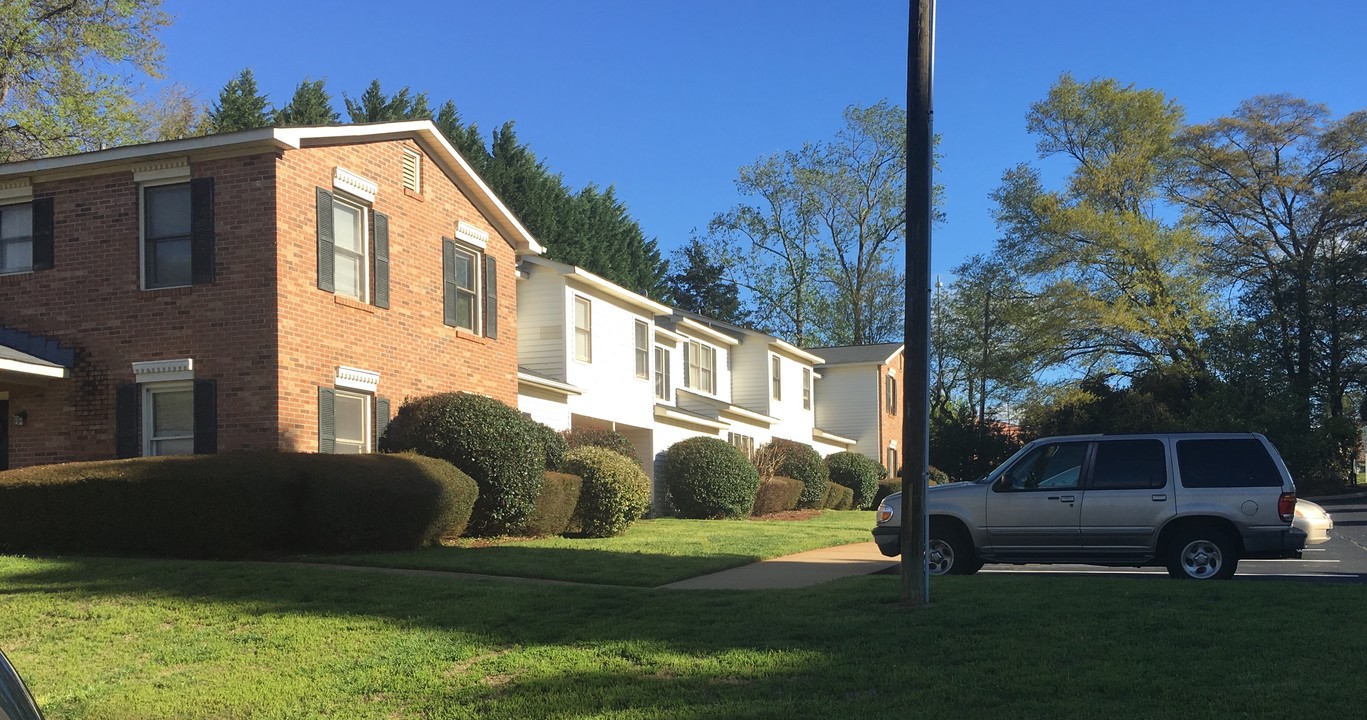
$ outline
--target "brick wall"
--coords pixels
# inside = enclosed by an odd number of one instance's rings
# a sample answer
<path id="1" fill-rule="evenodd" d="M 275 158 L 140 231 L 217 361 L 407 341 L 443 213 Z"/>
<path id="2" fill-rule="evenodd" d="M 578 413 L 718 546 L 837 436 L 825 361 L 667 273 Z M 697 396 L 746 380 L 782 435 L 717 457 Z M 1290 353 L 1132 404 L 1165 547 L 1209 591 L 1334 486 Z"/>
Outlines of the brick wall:
<path id="1" fill-rule="evenodd" d="M 893 359 L 891 364 L 881 364 L 877 366 L 879 429 L 879 447 L 880 457 L 876 458 L 880 463 L 887 464 L 887 449 L 891 440 L 896 442 L 899 466 L 906 463 L 905 448 L 903 442 L 904 395 L 905 391 L 904 353 L 898 353 Z M 897 380 L 897 403 L 893 414 L 887 413 L 886 378 L 891 367 Z"/>

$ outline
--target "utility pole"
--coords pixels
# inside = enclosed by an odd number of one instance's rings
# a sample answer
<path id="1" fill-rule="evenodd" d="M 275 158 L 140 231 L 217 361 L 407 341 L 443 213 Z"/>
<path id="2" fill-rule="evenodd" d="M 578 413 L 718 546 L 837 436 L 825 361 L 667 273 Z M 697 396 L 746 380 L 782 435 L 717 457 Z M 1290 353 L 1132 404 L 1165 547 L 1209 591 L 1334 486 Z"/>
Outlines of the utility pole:
<path id="1" fill-rule="evenodd" d="M 929 458 L 929 381 L 930 270 L 933 175 L 933 130 L 932 87 L 934 0 L 912 0 L 910 18 L 908 59 L 906 219 L 905 328 L 904 360 L 905 379 L 902 444 L 905 455 L 901 509 L 901 551 L 902 602 L 910 607 L 930 605 L 927 565 L 928 521 L 926 504 Z"/>

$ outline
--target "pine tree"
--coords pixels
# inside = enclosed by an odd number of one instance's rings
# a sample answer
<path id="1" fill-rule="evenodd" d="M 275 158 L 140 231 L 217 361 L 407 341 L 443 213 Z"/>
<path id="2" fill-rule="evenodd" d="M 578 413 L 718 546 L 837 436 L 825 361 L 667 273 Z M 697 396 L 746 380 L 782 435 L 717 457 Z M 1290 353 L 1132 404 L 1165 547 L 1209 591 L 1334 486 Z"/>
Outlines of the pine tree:
<path id="1" fill-rule="evenodd" d="M 220 93 L 218 102 L 210 111 L 209 122 L 214 132 L 227 132 L 265 127 L 271 125 L 271 114 L 267 110 L 268 101 L 265 96 L 260 95 L 251 68 L 246 68 L 236 77 L 225 85 Z"/>
<path id="2" fill-rule="evenodd" d="M 682 310 L 699 314 L 734 324 L 743 324 L 747 315 L 741 308 L 738 290 L 735 284 L 725 280 L 725 269 L 723 265 L 709 257 L 705 246 L 696 236 L 685 246 L 673 252 L 679 271 L 668 275 L 668 297 L 671 304 Z"/>
<path id="3" fill-rule="evenodd" d="M 489 165 L 490 155 L 475 125 L 464 125 L 453 101 L 448 100 L 440 107 L 434 120 L 438 129 L 455 148 L 477 172 L 483 175 Z"/>
<path id="4" fill-rule="evenodd" d="M 311 81 L 306 79 L 296 87 L 293 96 L 288 104 L 274 112 L 274 125 L 279 126 L 304 126 L 337 124 L 340 120 L 339 114 L 333 109 L 331 97 L 324 88 L 324 80 Z"/>
<path id="5" fill-rule="evenodd" d="M 379 80 L 374 79 L 359 99 L 355 100 L 343 93 L 344 102 L 351 122 L 360 123 L 387 122 L 409 120 L 432 119 L 433 115 L 425 92 L 414 95 L 407 85 L 390 97 L 383 92 Z"/>

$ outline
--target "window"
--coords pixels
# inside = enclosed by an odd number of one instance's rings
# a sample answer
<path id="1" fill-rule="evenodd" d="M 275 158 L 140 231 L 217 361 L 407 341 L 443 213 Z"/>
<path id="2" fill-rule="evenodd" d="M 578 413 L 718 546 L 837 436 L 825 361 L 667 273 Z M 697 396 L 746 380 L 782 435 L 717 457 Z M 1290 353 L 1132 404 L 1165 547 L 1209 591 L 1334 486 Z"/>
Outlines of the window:
<path id="1" fill-rule="evenodd" d="M 647 322 L 636 320 L 634 324 L 635 336 L 635 369 L 637 378 L 646 379 L 650 377 L 649 368 L 649 330 Z"/>
<path id="2" fill-rule="evenodd" d="M 771 386 L 772 400 L 781 401 L 781 360 L 777 355 L 771 357 Z"/>
<path id="3" fill-rule="evenodd" d="M 728 442 L 743 452 L 747 458 L 753 459 L 755 450 L 755 441 L 753 437 L 732 432 L 728 434 Z"/>
<path id="4" fill-rule="evenodd" d="M 898 463 L 898 452 L 896 448 L 889 447 L 887 450 L 887 460 L 886 467 L 891 477 L 897 477 L 900 470 Z"/>
<path id="5" fill-rule="evenodd" d="M 448 326 L 482 334 L 491 339 L 496 338 L 498 326 L 497 265 L 495 259 L 466 243 L 443 237 L 444 323 Z"/>
<path id="6" fill-rule="evenodd" d="M 716 394 L 715 374 L 716 356 L 716 349 L 693 340 L 686 345 L 685 386 L 692 389 L 704 391 L 711 394 Z"/>
<path id="7" fill-rule="evenodd" d="M 889 415 L 897 415 L 897 387 L 896 378 L 892 375 L 887 375 L 885 385 L 886 411 Z"/>
<path id="8" fill-rule="evenodd" d="M 1177 454 L 1182 486 L 1190 488 L 1267 487 L 1282 486 L 1281 474 L 1261 442 L 1254 438 L 1178 440 Z"/>
<path id="9" fill-rule="evenodd" d="M 1133 440 L 1129 441 L 1108 441 L 1097 443 L 1091 474 L 1090 487 L 1096 489 L 1159 489 L 1166 486 L 1166 461 L 1163 443 L 1158 440 Z"/>
<path id="10" fill-rule="evenodd" d="M 574 310 L 575 340 L 574 347 L 575 359 L 586 363 L 592 361 L 592 322 L 590 300 L 580 297 L 574 297 Z"/>
<path id="11" fill-rule="evenodd" d="M 191 285 L 191 192 L 189 182 L 168 185 L 144 186 L 143 191 L 143 270 L 145 287 L 150 289 Z"/>
<path id="12" fill-rule="evenodd" d="M 1003 475 L 998 487 L 1003 490 L 1074 489 L 1079 485 L 1082 464 L 1086 455 L 1088 443 L 1061 443 L 1045 445 L 1035 448 L 1014 464 L 1008 472 Z"/>
<path id="13" fill-rule="evenodd" d="M 671 396 L 670 357 L 670 350 L 657 346 L 655 350 L 655 373 L 654 377 L 655 397 L 662 400 L 669 400 Z"/>
<path id="14" fill-rule="evenodd" d="M 148 456 L 183 455 L 193 454 L 195 449 L 194 416 L 194 394 L 192 382 L 176 382 L 172 383 L 150 383 L 143 386 L 143 430 L 144 444 L 143 455 Z"/>
<path id="15" fill-rule="evenodd" d="M 808 368 L 803 368 L 803 385 L 802 389 L 803 397 L 803 409 L 807 410 L 811 409 L 812 377 L 812 371 Z"/>
<path id="16" fill-rule="evenodd" d="M 477 283 L 479 259 L 479 254 L 461 245 L 454 245 L 451 279 L 454 306 L 452 326 L 478 333 L 478 292 Z"/>
<path id="17" fill-rule="evenodd" d="M 335 196 L 333 206 L 334 250 L 334 292 L 365 302 L 367 289 L 366 262 L 367 241 L 366 234 L 366 208 Z"/>
<path id="18" fill-rule="evenodd" d="M 369 414 L 368 410 L 369 396 L 337 390 L 335 394 L 334 416 L 335 420 L 335 454 L 361 454 L 367 452 L 369 446 L 368 437 Z"/>
<path id="19" fill-rule="evenodd" d="M 27 203 L 0 207 L 0 274 L 6 273 L 25 272 L 33 269 L 34 242 L 33 233 L 33 205 Z"/>

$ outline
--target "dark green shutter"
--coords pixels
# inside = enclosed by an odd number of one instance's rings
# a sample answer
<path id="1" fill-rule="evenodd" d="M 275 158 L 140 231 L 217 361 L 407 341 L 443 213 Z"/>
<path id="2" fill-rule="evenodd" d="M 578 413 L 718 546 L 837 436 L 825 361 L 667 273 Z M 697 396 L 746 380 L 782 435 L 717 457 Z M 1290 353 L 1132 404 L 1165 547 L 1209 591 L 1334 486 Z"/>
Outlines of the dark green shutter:
<path id="1" fill-rule="evenodd" d="M 457 289 L 455 285 L 455 242 L 447 237 L 442 239 L 442 249 L 444 304 L 444 324 L 453 327 L 457 325 L 456 310 Z"/>
<path id="2" fill-rule="evenodd" d="M 194 424 L 194 454 L 217 454 L 217 428 L 216 381 L 211 379 L 203 379 L 194 381 L 193 402 Z"/>
<path id="3" fill-rule="evenodd" d="M 335 441 L 336 437 L 335 424 L 335 391 L 325 387 L 319 387 L 319 411 L 318 415 L 319 431 L 319 442 L 318 453 L 335 454 Z"/>
<path id="4" fill-rule="evenodd" d="M 214 195 L 213 178 L 199 178 L 191 181 L 191 284 L 213 283 L 215 276 Z"/>
<path id="5" fill-rule="evenodd" d="M 485 260 L 484 294 L 485 298 L 484 308 L 485 336 L 493 339 L 497 339 L 498 325 L 497 313 L 498 309 L 496 262 L 494 258 L 486 255 Z"/>
<path id="6" fill-rule="evenodd" d="M 116 387 L 115 422 L 116 458 L 131 458 L 140 456 L 139 437 L 140 414 L 139 407 L 139 389 L 136 383 L 121 383 Z"/>
<path id="7" fill-rule="evenodd" d="M 51 197 L 33 200 L 32 207 L 32 269 L 36 271 L 50 269 L 54 267 L 54 201 Z"/>
<path id="8" fill-rule="evenodd" d="M 389 288 L 390 265 L 389 258 L 389 218 L 385 214 L 374 212 L 373 217 L 374 251 L 374 280 L 375 284 L 374 299 L 374 306 L 387 309 L 390 305 Z"/>
<path id="9" fill-rule="evenodd" d="M 317 191 L 317 265 L 317 284 L 320 289 L 330 292 L 335 292 L 334 277 L 334 231 L 333 198 L 331 193 L 320 187 Z"/>
<path id="10" fill-rule="evenodd" d="M 375 403 L 374 434 L 374 449 L 377 453 L 380 448 L 380 440 L 388 426 L 390 419 L 390 399 L 377 396 Z"/>

